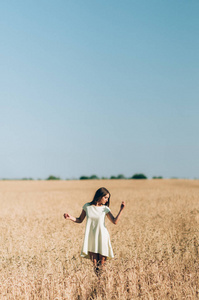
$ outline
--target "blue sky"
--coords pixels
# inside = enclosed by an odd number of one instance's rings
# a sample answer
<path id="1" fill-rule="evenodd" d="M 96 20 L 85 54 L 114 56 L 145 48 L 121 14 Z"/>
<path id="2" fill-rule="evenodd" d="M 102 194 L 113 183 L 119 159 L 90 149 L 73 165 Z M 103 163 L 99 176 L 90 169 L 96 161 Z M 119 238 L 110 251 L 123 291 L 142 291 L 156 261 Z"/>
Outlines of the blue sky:
<path id="1" fill-rule="evenodd" d="M 0 92 L 0 136 L 1 140 L 0 153 L 0 178 L 20 178 L 25 177 L 46 178 L 51 174 L 64 178 L 78 178 L 82 175 L 108 176 L 122 174 L 129 176 L 139 172 L 151 177 L 160 175 L 164 177 L 198 178 L 199 162 L 199 117 L 199 4 L 198 0 L 182 1 L 127 0 L 123 1 L 112 0 L 88 1 L 22 1 L 4 1 L 0 3 L 1 67 L 0 76 L 1 87 Z"/>

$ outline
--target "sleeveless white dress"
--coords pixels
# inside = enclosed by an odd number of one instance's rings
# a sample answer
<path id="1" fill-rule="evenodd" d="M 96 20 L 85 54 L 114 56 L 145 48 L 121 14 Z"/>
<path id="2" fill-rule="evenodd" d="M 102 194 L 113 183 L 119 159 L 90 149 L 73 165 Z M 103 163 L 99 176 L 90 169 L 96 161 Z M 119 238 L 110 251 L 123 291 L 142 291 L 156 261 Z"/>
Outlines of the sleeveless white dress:
<path id="1" fill-rule="evenodd" d="M 109 234 L 107 229 L 105 225 L 105 218 L 106 214 L 110 212 L 110 208 L 104 205 L 100 206 L 90 205 L 90 203 L 86 203 L 83 207 L 84 211 L 86 212 L 87 220 L 86 224 L 85 235 L 82 249 L 81 253 L 81 257 L 87 258 L 91 258 L 89 256 L 89 252 L 98 253 L 102 255 L 107 257 L 107 259 L 110 259 L 114 257 Z"/>

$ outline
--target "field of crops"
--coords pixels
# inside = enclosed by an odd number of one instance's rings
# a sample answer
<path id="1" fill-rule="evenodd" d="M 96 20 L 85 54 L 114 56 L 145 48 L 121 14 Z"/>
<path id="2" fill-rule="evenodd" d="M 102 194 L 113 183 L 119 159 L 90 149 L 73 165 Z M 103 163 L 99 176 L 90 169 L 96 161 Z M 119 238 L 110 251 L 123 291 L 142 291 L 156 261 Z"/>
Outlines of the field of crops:
<path id="1" fill-rule="evenodd" d="M 75 181 L 0 181 L 0 222 L 1 226 L 0 245 L 0 299 L 22 300 L 37 299 L 49 300 L 62 299 L 108 299 L 199 299 L 199 196 L 199 180 L 181 180 L 173 179 L 171 180 L 101 180 Z M 63 213 L 67 212 L 74 216 L 78 217 L 81 212 L 83 204 L 92 200 L 95 190 L 102 186 L 106 187 L 111 193 L 111 200 L 110 209 L 115 216 L 118 212 L 121 201 L 125 200 L 126 207 L 118 224 L 114 225 L 106 218 L 106 225 L 110 234 L 115 258 L 107 261 L 105 270 L 99 278 L 95 275 L 91 261 L 80 257 L 86 222 L 76 224 L 63 218 Z"/>

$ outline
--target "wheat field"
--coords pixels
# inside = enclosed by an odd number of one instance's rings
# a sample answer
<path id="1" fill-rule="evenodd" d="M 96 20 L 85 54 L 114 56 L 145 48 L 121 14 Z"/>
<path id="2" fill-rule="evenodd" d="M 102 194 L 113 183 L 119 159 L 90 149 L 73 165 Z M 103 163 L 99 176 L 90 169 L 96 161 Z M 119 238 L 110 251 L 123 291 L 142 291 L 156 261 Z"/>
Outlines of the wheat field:
<path id="1" fill-rule="evenodd" d="M 199 223 L 199 180 L 181 180 L 173 179 L 171 180 L 101 180 L 85 181 L 0 181 L 0 216 L 1 220 L 0 273 L 0 299 L 45 299 L 71 299 L 169 299 L 199 299 L 199 233 L 198 229 Z M 95 190 L 102 186 L 106 187 L 111 193 L 111 202 L 110 206 L 113 216 L 117 214 L 121 201 L 126 200 L 126 207 L 118 224 L 114 225 L 106 218 L 106 225 L 110 234 L 115 258 L 107 261 L 105 269 L 99 278 L 95 275 L 91 261 L 80 257 L 86 221 L 81 224 L 76 224 L 63 218 L 63 213 L 68 212 L 74 216 L 78 217 L 82 209 L 83 204 L 92 200 Z"/>

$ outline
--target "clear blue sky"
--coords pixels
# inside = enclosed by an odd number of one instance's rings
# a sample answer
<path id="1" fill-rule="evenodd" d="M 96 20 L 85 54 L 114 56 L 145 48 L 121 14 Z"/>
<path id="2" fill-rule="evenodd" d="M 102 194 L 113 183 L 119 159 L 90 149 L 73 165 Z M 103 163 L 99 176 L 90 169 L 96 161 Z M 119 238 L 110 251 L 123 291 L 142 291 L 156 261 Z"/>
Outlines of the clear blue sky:
<path id="1" fill-rule="evenodd" d="M 0 1 L 0 30 L 1 34 L 0 59 L 0 140 L 0 178 L 20 178 L 25 177 L 46 178 L 51 174 L 64 178 L 78 178 L 82 175 L 108 176 L 122 174 L 129 177 L 136 173 L 144 173 L 149 177 L 162 175 L 164 177 L 199 178 L 199 19 L 199 0 L 149 0 L 109 0 L 81 1 L 67 0 L 19 1 Z"/>

